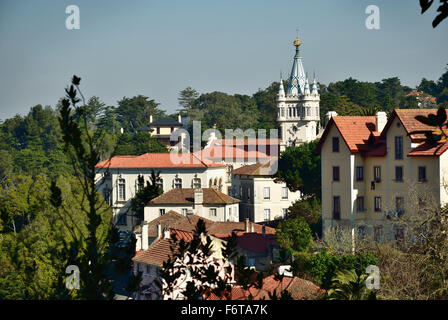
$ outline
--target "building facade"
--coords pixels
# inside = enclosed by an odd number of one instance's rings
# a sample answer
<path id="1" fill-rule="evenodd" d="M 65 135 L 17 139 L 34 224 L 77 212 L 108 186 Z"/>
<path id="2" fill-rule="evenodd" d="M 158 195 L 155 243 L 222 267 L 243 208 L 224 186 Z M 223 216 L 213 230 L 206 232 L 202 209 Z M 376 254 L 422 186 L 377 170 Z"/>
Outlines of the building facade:
<path id="1" fill-rule="evenodd" d="M 300 39 L 295 39 L 294 44 L 296 51 L 287 89 L 285 93 L 282 79 L 280 79 L 280 85 L 277 100 L 278 113 L 277 120 L 281 129 L 280 136 L 281 140 L 280 151 L 284 151 L 287 146 L 297 146 L 305 142 L 309 142 L 315 140 L 318 134 L 320 118 L 320 109 L 319 105 L 320 99 L 316 78 L 311 85 L 304 70 L 299 50 L 301 43 Z"/>
<path id="2" fill-rule="evenodd" d="M 268 168 L 270 162 L 264 164 L 259 163 L 242 167 L 232 171 L 232 196 L 241 200 L 240 205 L 240 220 L 248 217 L 250 221 L 257 222 L 269 221 L 285 217 L 287 210 L 293 202 L 301 198 L 300 192 L 290 192 L 285 183 L 278 183 L 274 181 L 273 175 L 261 170 Z"/>
<path id="3" fill-rule="evenodd" d="M 134 197 L 140 186 L 138 184 L 138 176 L 142 174 L 145 180 L 148 180 L 153 170 L 157 173 L 160 173 L 160 178 L 156 183 L 162 188 L 164 192 L 177 188 L 194 188 L 217 187 L 222 186 L 226 176 L 226 167 L 222 164 L 217 164 L 210 161 L 205 162 L 191 154 L 178 154 L 179 158 L 174 157 L 169 153 L 148 153 L 140 156 L 117 156 L 105 161 L 99 163 L 96 167 L 96 178 L 98 190 L 104 197 L 113 210 L 115 223 L 123 230 L 132 231 L 135 226 L 136 222 L 130 212 L 130 200 Z"/>
<path id="4" fill-rule="evenodd" d="M 165 212 L 172 210 L 180 213 L 185 216 L 193 214 L 213 221 L 239 221 L 239 209 L 238 204 L 240 200 L 231 197 L 214 188 L 184 188 L 180 189 L 173 189 L 152 200 L 145 206 L 144 213 L 144 219 L 149 222 L 165 214 Z"/>
<path id="5" fill-rule="evenodd" d="M 344 226 L 361 235 L 369 234 L 377 241 L 389 241 L 398 240 L 404 236 L 405 228 L 398 218 L 419 209 L 420 203 L 428 202 L 443 205 L 448 202 L 446 183 L 448 176 L 448 146 L 444 143 L 439 146 L 430 146 L 426 144 L 424 135 L 411 133 L 420 130 L 427 130 L 431 128 L 417 121 L 414 116 L 421 115 L 426 116 L 430 113 L 435 113 L 436 109 L 395 109 L 387 121 L 385 113 L 379 113 L 375 116 L 358 117 L 342 116 L 331 117 L 316 150 L 321 153 L 322 181 L 322 211 L 323 233 L 331 227 Z"/>

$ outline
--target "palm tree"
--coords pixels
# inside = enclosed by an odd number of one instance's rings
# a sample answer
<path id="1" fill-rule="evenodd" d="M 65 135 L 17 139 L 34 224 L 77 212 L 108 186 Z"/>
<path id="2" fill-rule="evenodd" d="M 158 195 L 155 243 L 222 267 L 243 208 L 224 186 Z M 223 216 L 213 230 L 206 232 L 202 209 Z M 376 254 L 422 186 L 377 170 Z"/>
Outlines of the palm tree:
<path id="1" fill-rule="evenodd" d="M 367 274 L 359 274 L 353 269 L 351 270 L 341 270 L 336 273 L 332 280 L 332 284 L 331 288 L 327 291 L 327 298 L 330 300 L 376 300 L 376 293 L 372 290 L 368 290 L 366 286 Z"/>

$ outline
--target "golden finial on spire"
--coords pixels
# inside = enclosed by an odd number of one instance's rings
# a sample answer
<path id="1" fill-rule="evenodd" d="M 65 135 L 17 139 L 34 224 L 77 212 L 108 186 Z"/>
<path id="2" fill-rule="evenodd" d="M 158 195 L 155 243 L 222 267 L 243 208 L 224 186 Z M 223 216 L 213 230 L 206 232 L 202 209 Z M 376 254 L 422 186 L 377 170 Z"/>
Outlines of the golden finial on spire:
<path id="1" fill-rule="evenodd" d="M 298 36 L 298 34 L 299 30 L 297 28 L 296 30 L 297 34 L 296 38 L 293 43 L 295 45 L 293 46 L 299 47 L 301 45 L 301 41 Z"/>

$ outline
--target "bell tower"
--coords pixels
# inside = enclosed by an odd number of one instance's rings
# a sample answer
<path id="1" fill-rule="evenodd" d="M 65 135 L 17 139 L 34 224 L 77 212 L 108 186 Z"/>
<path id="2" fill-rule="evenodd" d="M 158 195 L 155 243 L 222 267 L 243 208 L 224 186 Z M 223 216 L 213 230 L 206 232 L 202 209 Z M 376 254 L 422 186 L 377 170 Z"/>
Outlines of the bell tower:
<path id="1" fill-rule="evenodd" d="M 296 38 L 293 43 L 296 49 L 291 72 L 288 82 L 286 93 L 285 92 L 282 79 L 280 79 L 280 85 L 277 97 L 278 116 L 277 117 L 281 130 L 280 141 L 280 151 L 284 151 L 289 146 L 297 146 L 303 143 L 312 141 L 317 138 L 318 124 L 320 120 L 320 106 L 319 108 L 320 97 L 315 77 L 311 86 L 304 70 L 299 50 L 301 44 L 301 40 Z"/>

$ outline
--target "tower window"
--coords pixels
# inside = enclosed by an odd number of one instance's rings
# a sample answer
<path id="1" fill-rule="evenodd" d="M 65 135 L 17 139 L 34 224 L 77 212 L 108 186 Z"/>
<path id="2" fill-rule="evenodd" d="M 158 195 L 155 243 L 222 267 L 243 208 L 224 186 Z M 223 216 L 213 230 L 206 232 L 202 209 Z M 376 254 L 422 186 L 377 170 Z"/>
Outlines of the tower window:
<path id="1" fill-rule="evenodd" d="M 335 152 L 339 152 L 339 137 L 333 137 L 332 140 L 332 151 Z"/>

